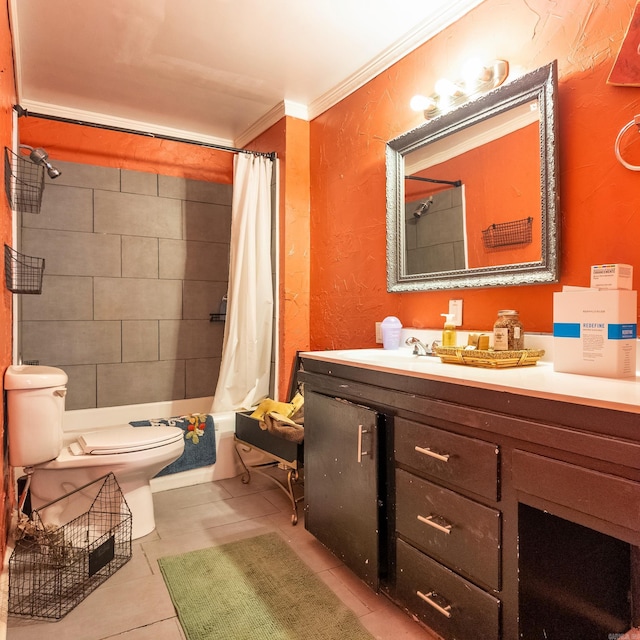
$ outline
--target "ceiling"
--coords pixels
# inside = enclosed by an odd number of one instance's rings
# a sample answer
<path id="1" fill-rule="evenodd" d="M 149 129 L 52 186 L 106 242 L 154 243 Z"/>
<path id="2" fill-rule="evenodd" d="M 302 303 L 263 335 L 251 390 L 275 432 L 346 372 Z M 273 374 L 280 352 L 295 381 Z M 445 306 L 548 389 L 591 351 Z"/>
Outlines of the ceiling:
<path id="1" fill-rule="evenodd" d="M 477 0 L 97 0 L 10 0 L 11 20 L 19 104 L 27 111 L 221 144 L 243 146 L 286 114 L 311 120 L 483 1 Z"/>

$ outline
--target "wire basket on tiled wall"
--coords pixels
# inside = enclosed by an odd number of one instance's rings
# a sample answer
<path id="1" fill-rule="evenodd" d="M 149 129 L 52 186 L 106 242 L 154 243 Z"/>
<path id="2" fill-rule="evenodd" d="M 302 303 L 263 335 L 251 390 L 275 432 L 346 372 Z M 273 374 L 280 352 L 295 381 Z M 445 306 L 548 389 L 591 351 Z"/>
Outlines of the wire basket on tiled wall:
<path id="1" fill-rule="evenodd" d="M 5 244 L 5 280 L 6 288 L 14 293 L 27 294 L 41 294 L 42 290 L 42 282 L 45 264 L 45 259 L 42 258 L 24 255 Z"/>
<path id="2" fill-rule="evenodd" d="M 44 186 L 44 167 L 33 162 L 29 158 L 17 155 L 5 146 L 5 190 L 9 203 L 14 210 L 21 213 L 40 213 Z"/>
<path id="3" fill-rule="evenodd" d="M 524 219 L 502 223 L 495 223 L 491 225 L 486 229 L 482 231 L 483 241 L 485 248 L 496 248 L 510 245 L 527 244 L 531 243 L 532 239 L 532 228 L 533 218 L 529 217 Z"/>
<path id="4" fill-rule="evenodd" d="M 132 554 L 132 515 L 113 473 L 110 473 L 34 511 L 22 538 L 17 541 L 9 561 L 9 587 L 8 610 L 10 615 L 47 619 L 61 619 L 130 559 Z M 61 514 L 73 514 L 65 524 L 60 523 Z"/>

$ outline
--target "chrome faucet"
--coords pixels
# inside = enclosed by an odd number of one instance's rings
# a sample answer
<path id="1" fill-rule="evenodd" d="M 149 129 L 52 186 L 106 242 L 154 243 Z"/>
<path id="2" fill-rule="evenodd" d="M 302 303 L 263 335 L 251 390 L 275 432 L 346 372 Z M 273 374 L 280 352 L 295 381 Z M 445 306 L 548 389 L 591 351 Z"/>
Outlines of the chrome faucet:
<path id="1" fill-rule="evenodd" d="M 435 350 L 438 345 L 439 347 L 439 341 L 436 340 L 435 339 L 430 348 L 426 345 L 417 338 L 412 336 L 405 340 L 405 344 L 409 346 L 413 346 L 413 355 L 435 356 Z"/>

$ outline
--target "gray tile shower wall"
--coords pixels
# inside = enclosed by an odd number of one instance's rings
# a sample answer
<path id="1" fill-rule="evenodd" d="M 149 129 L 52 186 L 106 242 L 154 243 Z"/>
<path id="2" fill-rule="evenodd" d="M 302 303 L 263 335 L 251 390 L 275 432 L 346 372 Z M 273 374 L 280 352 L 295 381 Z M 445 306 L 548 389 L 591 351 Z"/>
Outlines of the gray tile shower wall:
<path id="1" fill-rule="evenodd" d="M 63 368 L 69 376 L 67 409 L 103 407 L 213 395 L 219 371 L 224 324 L 209 322 L 209 313 L 217 312 L 222 296 L 227 292 L 228 276 L 232 186 L 111 168 L 56 162 L 63 174 L 54 181 L 47 180 L 40 214 L 21 214 L 19 248 L 23 254 L 46 258 L 42 295 L 19 295 L 19 337 L 21 358 Z"/>

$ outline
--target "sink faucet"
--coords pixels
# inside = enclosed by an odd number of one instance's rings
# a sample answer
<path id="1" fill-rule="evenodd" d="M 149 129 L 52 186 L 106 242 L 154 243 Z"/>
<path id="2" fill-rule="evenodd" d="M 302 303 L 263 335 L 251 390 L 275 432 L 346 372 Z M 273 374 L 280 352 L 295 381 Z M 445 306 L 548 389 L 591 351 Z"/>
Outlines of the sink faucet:
<path id="1" fill-rule="evenodd" d="M 413 354 L 415 355 L 434 356 L 436 347 L 439 346 L 439 341 L 436 340 L 435 339 L 430 348 L 426 345 L 417 338 L 412 336 L 405 340 L 405 344 L 410 346 L 413 345 Z"/>

